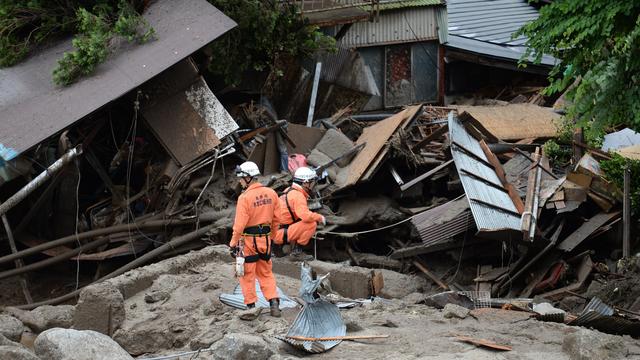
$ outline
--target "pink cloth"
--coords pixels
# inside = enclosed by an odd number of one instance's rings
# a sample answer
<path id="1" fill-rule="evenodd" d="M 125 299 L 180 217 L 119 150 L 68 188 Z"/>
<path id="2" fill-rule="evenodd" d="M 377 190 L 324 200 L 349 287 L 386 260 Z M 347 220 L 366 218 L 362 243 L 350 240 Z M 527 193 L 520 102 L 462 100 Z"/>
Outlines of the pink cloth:
<path id="1" fill-rule="evenodd" d="M 289 172 L 293 175 L 298 168 L 302 167 L 306 167 L 307 165 L 306 157 L 304 155 L 300 154 L 291 154 L 288 159 L 288 168 Z"/>

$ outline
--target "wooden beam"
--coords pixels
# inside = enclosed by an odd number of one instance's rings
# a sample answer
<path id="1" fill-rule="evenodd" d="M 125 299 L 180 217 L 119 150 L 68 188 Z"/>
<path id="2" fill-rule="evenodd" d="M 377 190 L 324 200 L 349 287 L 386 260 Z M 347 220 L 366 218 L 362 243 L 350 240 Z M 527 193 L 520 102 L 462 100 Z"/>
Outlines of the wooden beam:
<path id="1" fill-rule="evenodd" d="M 631 256 L 630 251 L 630 237 L 631 215 L 631 206 L 630 183 L 630 169 L 628 165 L 626 165 L 624 171 L 624 187 L 623 210 L 623 247 L 622 245 L 623 253 L 623 258 L 628 258 Z"/>
<path id="2" fill-rule="evenodd" d="M 445 168 L 451 164 L 453 163 L 453 159 L 451 159 L 446 162 L 417 177 L 405 184 L 400 187 L 401 191 L 404 191 L 412 187 L 418 183 L 430 177 L 439 171 Z"/>
<path id="3" fill-rule="evenodd" d="M 449 125 L 445 124 L 444 125 L 434 131 L 429 135 L 421 140 L 412 147 L 412 149 L 414 152 L 418 150 L 432 141 L 435 140 L 446 133 L 448 130 L 448 126 Z"/>
<path id="4" fill-rule="evenodd" d="M 348 335 L 344 336 L 324 337 L 315 338 L 313 337 L 295 336 L 286 336 L 286 338 L 294 340 L 303 341 L 326 341 L 349 340 L 357 340 L 372 339 L 385 338 L 389 338 L 389 335 Z"/>
<path id="5" fill-rule="evenodd" d="M 513 185 L 507 181 L 505 173 L 503 168 L 500 162 L 493 152 L 489 148 L 485 141 L 481 139 L 480 146 L 488 160 L 493 166 L 497 176 L 506 190 L 509 196 L 513 202 L 518 212 L 522 214 L 524 210 L 524 205 L 518 193 Z"/>

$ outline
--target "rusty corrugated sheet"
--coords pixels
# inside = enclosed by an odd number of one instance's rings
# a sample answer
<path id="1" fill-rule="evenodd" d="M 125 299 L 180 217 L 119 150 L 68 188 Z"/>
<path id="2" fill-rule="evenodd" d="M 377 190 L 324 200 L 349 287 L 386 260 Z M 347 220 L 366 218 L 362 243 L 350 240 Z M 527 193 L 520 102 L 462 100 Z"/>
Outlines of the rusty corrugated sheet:
<path id="1" fill-rule="evenodd" d="M 425 7 L 410 8 L 387 12 L 381 12 L 379 18 L 374 22 L 360 22 L 353 24 L 343 37 L 338 43 L 341 47 L 351 48 L 355 47 L 376 46 L 387 44 L 405 43 L 438 39 L 438 28 L 436 16 L 439 6 L 429 6 Z"/>
<path id="2" fill-rule="evenodd" d="M 451 151 L 476 224 L 479 231 L 484 232 L 497 231 L 509 229 L 520 231 L 521 219 L 515 206 L 483 151 L 478 140 L 469 134 L 460 120 L 451 113 L 449 117 L 448 124 L 451 143 Z"/>
<path id="3" fill-rule="evenodd" d="M 34 55 L 25 61 L 13 67 L 0 70 L 0 154 L 6 161 L 11 159 L 145 82 L 236 26 L 235 22 L 204 0 L 157 0 L 145 12 L 144 17 L 156 31 L 157 39 L 143 45 L 125 46 L 114 54 L 91 75 L 68 87 L 58 87 L 53 84 L 51 78 L 52 71 L 64 52 L 71 49 L 70 39 Z"/>
<path id="4" fill-rule="evenodd" d="M 596 297 L 593 297 L 579 316 L 567 325 L 581 326 L 596 329 L 600 331 L 612 334 L 638 336 L 640 335 L 640 321 L 636 319 L 625 318 L 617 314 L 614 308 L 606 304 Z"/>
<path id="5" fill-rule="evenodd" d="M 433 245 L 450 241 L 455 236 L 472 229 L 476 226 L 469 210 L 469 205 L 465 197 L 451 201 L 413 216 L 412 222 L 418 231 L 424 245 Z"/>

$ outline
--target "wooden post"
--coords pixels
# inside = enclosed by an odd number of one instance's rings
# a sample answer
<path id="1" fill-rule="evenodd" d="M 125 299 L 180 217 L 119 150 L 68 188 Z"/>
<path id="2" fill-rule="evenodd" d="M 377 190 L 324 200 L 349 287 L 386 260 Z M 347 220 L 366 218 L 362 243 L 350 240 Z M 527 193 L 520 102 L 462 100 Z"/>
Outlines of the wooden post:
<path id="1" fill-rule="evenodd" d="M 2 221 L 4 225 L 5 231 L 6 231 L 12 254 L 17 253 L 17 249 L 11 228 L 7 218 L 6 214 L 2 214 Z M 23 293 L 28 304 L 32 304 L 33 300 L 31 296 L 26 278 L 27 274 L 23 274 L 25 275 L 20 276 L 20 282 L 22 289 Z M 22 259 L 16 259 L 15 264 L 16 268 L 22 268 L 24 265 Z"/>
<path id="2" fill-rule="evenodd" d="M 630 235 L 631 215 L 630 182 L 630 169 L 628 165 L 626 165 L 624 171 L 624 188 L 623 211 L 623 258 L 630 258 Z"/>

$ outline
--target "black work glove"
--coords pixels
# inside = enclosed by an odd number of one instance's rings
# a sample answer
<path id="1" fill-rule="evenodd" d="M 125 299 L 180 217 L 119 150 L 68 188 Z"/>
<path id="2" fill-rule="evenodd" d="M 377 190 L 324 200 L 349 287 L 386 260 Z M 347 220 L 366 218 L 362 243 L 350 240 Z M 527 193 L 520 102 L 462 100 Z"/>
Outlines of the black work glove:
<path id="1" fill-rule="evenodd" d="M 234 260 L 237 257 L 238 251 L 239 250 L 238 247 L 230 247 L 230 255 Z"/>

